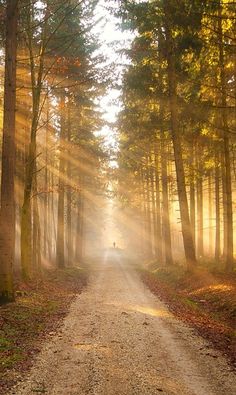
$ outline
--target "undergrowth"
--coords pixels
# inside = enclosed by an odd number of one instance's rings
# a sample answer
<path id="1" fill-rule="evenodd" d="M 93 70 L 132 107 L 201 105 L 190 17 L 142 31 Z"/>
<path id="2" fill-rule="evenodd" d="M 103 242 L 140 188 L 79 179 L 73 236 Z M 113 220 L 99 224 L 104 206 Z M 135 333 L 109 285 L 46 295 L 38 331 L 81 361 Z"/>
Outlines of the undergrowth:
<path id="1" fill-rule="evenodd" d="M 185 270 L 183 266 L 176 265 L 169 267 L 164 267 L 152 262 L 140 269 L 143 280 L 149 287 L 153 293 L 157 294 L 163 301 L 167 302 L 172 312 L 180 318 L 194 326 L 198 331 L 203 336 L 214 343 L 214 345 L 230 357 L 231 361 L 235 364 L 236 354 L 235 356 L 236 347 L 235 349 L 236 334 L 235 330 L 236 318 L 236 274 L 226 274 L 220 270 L 215 270 L 213 265 L 200 264 L 190 272 Z"/>
<path id="2" fill-rule="evenodd" d="M 43 340 L 47 334 L 56 330 L 62 321 L 62 319 L 66 314 L 71 303 L 76 294 L 80 293 L 87 281 L 87 273 L 85 269 L 75 268 L 67 268 L 63 270 L 48 271 L 43 279 L 38 279 L 28 284 L 18 281 L 16 285 L 16 301 L 7 305 L 0 306 L 0 395 L 5 394 L 7 389 L 13 385 L 15 380 L 15 375 L 10 374 L 14 370 L 20 373 L 25 371 L 31 366 L 34 356 L 40 349 Z"/>

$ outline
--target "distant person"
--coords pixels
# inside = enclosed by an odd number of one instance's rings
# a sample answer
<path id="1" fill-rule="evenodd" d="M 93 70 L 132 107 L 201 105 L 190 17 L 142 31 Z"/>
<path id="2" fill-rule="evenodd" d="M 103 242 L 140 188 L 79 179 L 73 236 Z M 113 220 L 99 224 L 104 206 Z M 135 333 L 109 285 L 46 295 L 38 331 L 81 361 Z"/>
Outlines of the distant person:
<path id="1" fill-rule="evenodd" d="M 113 242 L 113 248 L 116 248 L 116 242 Z"/>

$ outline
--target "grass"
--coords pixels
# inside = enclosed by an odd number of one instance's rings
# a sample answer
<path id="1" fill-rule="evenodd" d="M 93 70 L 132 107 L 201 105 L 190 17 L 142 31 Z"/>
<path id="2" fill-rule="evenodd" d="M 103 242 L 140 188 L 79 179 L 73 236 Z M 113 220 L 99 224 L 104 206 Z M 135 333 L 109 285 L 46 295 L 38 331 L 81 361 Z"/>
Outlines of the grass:
<path id="1" fill-rule="evenodd" d="M 19 281 L 17 284 L 16 301 L 7 305 L 0 306 L 0 395 L 5 394 L 10 387 L 14 384 L 11 374 L 12 369 L 20 373 L 24 373 L 32 364 L 35 354 L 40 350 L 43 340 L 48 333 L 57 329 L 66 314 L 74 296 L 79 293 L 86 284 L 87 278 L 87 273 L 85 269 L 69 268 L 68 269 L 48 272 L 44 279 L 26 284 Z"/>

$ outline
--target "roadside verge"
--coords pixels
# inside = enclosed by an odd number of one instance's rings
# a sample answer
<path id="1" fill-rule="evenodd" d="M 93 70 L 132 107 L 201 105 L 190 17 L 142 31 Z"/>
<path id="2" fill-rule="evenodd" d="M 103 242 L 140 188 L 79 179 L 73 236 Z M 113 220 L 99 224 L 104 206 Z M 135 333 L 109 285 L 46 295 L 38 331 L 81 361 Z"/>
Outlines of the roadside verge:
<path id="1" fill-rule="evenodd" d="M 236 317 L 236 278 L 219 273 L 214 275 L 208 271 L 202 268 L 198 268 L 192 273 L 184 272 L 183 269 L 174 267 L 169 269 L 165 268 L 159 268 L 153 271 L 142 269 L 140 271 L 143 282 L 148 286 L 152 293 L 158 296 L 168 307 L 173 314 L 196 329 L 199 334 L 208 340 L 230 360 L 232 367 L 236 368 L 236 333 L 235 329 Z"/>
<path id="2" fill-rule="evenodd" d="M 81 293 L 84 287 L 87 283 L 87 273 L 85 269 L 73 268 L 48 272 L 44 278 L 27 284 L 19 282 L 16 288 L 16 302 L 6 305 L 0 307 L 0 395 L 4 395 L 22 376 L 33 364 L 34 358 L 41 349 L 47 336 L 53 336 L 60 326 L 70 307 L 71 303 L 76 296 Z"/>

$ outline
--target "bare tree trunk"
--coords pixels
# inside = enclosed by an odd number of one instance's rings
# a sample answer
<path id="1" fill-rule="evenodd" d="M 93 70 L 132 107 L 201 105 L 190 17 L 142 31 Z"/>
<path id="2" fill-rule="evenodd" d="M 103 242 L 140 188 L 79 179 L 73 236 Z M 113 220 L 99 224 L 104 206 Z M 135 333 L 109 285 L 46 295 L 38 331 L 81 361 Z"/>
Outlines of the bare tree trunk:
<path id="1" fill-rule="evenodd" d="M 34 173 L 34 169 L 36 169 L 37 155 L 36 143 L 37 131 L 40 115 L 40 105 L 43 77 L 45 54 L 45 45 L 47 33 L 47 27 L 48 19 L 46 18 L 41 32 L 42 36 L 39 53 L 37 60 L 37 66 L 35 62 L 32 26 L 32 16 L 34 12 L 34 8 L 33 4 L 29 4 L 29 8 L 27 14 L 27 27 L 26 31 L 29 54 L 32 96 L 32 118 L 31 125 L 30 142 L 28 151 L 25 175 L 24 196 L 23 204 L 21 212 L 21 255 L 22 275 L 25 280 L 29 280 L 32 276 L 32 217 L 31 196 L 33 184 Z M 46 13 L 48 13 L 48 3 L 47 5 L 47 9 Z"/>
<path id="2" fill-rule="evenodd" d="M 81 242 L 83 242 L 80 239 L 81 215 L 81 195 L 79 191 L 77 203 L 76 228 L 75 247 L 75 259 L 76 263 L 80 262 L 82 257 L 80 255 L 81 250 L 80 247 Z"/>
<path id="3" fill-rule="evenodd" d="M 171 126 L 173 146 L 174 150 L 177 181 L 177 186 L 179 201 L 183 240 L 186 261 L 188 268 L 192 268 L 196 263 L 196 257 L 192 234 L 191 225 L 189 215 L 187 195 L 186 191 L 185 174 L 183 161 L 178 118 L 177 95 L 175 68 L 174 57 L 174 44 L 172 34 L 169 26 L 168 25 L 168 8 L 166 11 L 166 43 L 167 53 L 168 73 L 169 95 L 171 118 Z"/>
<path id="4" fill-rule="evenodd" d="M 142 212 L 142 221 L 143 239 L 143 252 L 145 256 L 147 253 L 148 248 L 147 247 L 147 221 L 146 202 L 145 191 L 144 174 L 142 166 L 141 165 L 140 172 L 140 176 L 141 194 Z"/>
<path id="5" fill-rule="evenodd" d="M 224 153 L 222 150 L 220 155 L 221 161 L 221 170 L 222 190 L 222 198 L 223 218 L 223 260 L 226 261 L 227 253 L 227 235 L 228 231 L 227 226 L 227 200 L 226 183 L 225 166 L 225 162 Z"/>
<path id="6" fill-rule="evenodd" d="M 192 232 L 194 245 L 196 244 L 196 216 L 195 197 L 195 173 L 194 169 L 195 161 L 195 153 L 194 144 L 192 144 L 190 150 L 191 148 L 191 157 L 189 167 L 190 165 L 190 219 Z"/>
<path id="7" fill-rule="evenodd" d="M 154 217 L 155 225 L 155 247 L 157 260 L 161 263 L 162 261 L 162 236 L 161 215 L 161 210 L 160 189 L 160 183 L 159 164 L 159 160 L 157 150 L 155 147 L 155 173 L 153 170 L 153 177 L 156 177 L 155 178 L 155 183 L 153 183 L 153 188 L 155 185 L 155 192 L 153 197 L 155 201 L 156 210 L 155 211 L 155 219 Z M 153 179 L 154 182 L 154 178 Z"/>
<path id="8" fill-rule="evenodd" d="M 64 219 L 65 198 L 64 187 L 60 181 L 59 183 L 58 206 L 58 213 L 57 228 L 57 232 L 56 253 L 56 262 L 58 267 L 61 268 L 65 267 L 65 241 L 64 237 L 65 233 L 65 217 Z M 61 165 L 59 169 L 62 169 Z"/>
<path id="9" fill-rule="evenodd" d="M 172 246 L 170 219 L 169 194 L 168 162 L 167 141 L 165 136 L 164 129 L 164 108 L 162 100 L 160 102 L 159 118 L 160 120 L 160 149 L 161 171 L 161 176 L 162 198 L 162 211 L 161 215 L 162 223 L 162 245 L 163 249 L 162 254 L 164 254 L 164 260 L 167 265 L 173 265 Z M 159 77 L 159 82 L 160 90 L 164 93 L 164 88 L 163 84 L 164 78 L 162 68 L 160 68 Z M 159 39 L 161 43 L 162 40 L 162 36 L 163 35 L 159 34 Z M 164 61 L 160 53 L 160 61 Z"/>
<path id="10" fill-rule="evenodd" d="M 15 119 L 16 97 L 16 67 L 17 45 L 18 0 L 10 0 L 7 2 L 6 19 L 6 42 L 5 67 L 4 102 L 3 136 L 2 151 L 2 167 L 1 190 L 0 230 L 0 302 L 8 302 L 14 300 L 13 274 L 12 273 L 15 256 L 15 190 L 14 186 L 15 168 Z"/>
<path id="11" fill-rule="evenodd" d="M 58 268 L 63 268 L 65 265 L 65 186 L 64 182 L 65 170 L 65 126 L 64 118 L 65 114 L 64 115 L 65 107 L 65 99 L 64 94 L 61 103 L 61 120 L 60 143 L 59 166 L 59 174 L 58 189 L 59 187 L 58 196 L 58 210 L 57 231 L 56 254 L 56 260 Z"/>
<path id="12" fill-rule="evenodd" d="M 32 192 L 34 172 L 36 167 L 36 138 L 37 120 L 38 114 L 37 110 L 33 111 L 33 117 L 31 131 L 31 139 L 29 148 L 29 152 L 26 165 L 26 173 L 24 191 L 24 197 L 22 209 L 21 214 L 21 257 L 22 273 L 24 280 L 29 280 L 32 276 L 32 217 L 31 192 Z"/>
<path id="13" fill-rule="evenodd" d="M 229 129 L 228 124 L 227 101 L 226 82 L 225 63 L 225 59 L 223 43 L 222 20 L 222 10 L 220 6 L 218 22 L 219 36 L 219 60 L 220 72 L 221 94 L 222 116 L 222 124 L 224 132 L 223 134 L 224 148 L 223 146 L 224 158 L 224 163 L 223 161 L 225 176 L 225 206 L 226 214 L 225 212 L 226 224 L 226 249 L 225 253 L 226 263 L 226 270 L 230 272 L 233 270 L 234 263 L 233 254 L 233 220 L 232 197 L 231 165 L 230 150 Z"/>
<path id="14" fill-rule="evenodd" d="M 198 150 L 197 163 L 198 167 L 197 182 L 197 244 L 198 258 L 202 258 L 204 254 L 203 237 L 203 187 L 202 174 L 200 158 L 200 146 Z"/>
<path id="15" fill-rule="evenodd" d="M 84 239 L 83 241 L 84 229 L 84 198 L 82 190 L 81 190 L 79 194 L 77 209 L 77 233 L 76 252 L 76 260 L 80 263 L 82 262 L 83 258 L 83 245 Z M 82 181 L 81 184 L 82 186 Z"/>
<path id="16" fill-rule="evenodd" d="M 208 218 L 209 234 L 209 246 L 208 250 L 209 252 L 209 256 L 212 256 L 213 246 L 213 231 L 212 226 L 213 208 L 213 204 L 212 197 L 213 199 L 212 192 L 212 172 L 210 172 L 208 178 L 208 212 L 209 220 Z"/>
<path id="17" fill-rule="evenodd" d="M 170 227 L 169 198 L 168 176 L 167 161 L 166 143 L 164 134 L 162 129 L 161 132 L 161 171 L 162 193 L 162 223 L 163 243 L 165 254 L 165 262 L 168 266 L 173 264 L 172 248 L 171 231 Z"/>
<path id="18" fill-rule="evenodd" d="M 151 198 L 151 207 L 152 215 L 153 235 L 153 244 L 154 254 L 156 258 L 158 254 L 158 249 L 157 232 L 158 234 L 157 221 L 158 221 L 157 216 L 156 196 L 156 188 L 155 181 L 154 177 L 155 177 L 154 173 L 153 164 L 150 170 L 150 178 Z"/>
<path id="19" fill-rule="evenodd" d="M 47 110 L 46 115 L 47 119 L 46 119 L 45 140 L 45 164 L 44 185 L 44 211 L 43 215 L 44 215 L 43 236 L 43 247 L 44 257 L 47 258 L 48 254 L 48 241 L 49 237 L 48 233 L 48 229 L 49 223 L 48 225 L 49 218 L 48 214 L 49 198 L 49 189 L 50 182 L 49 178 L 48 159 L 48 153 L 49 131 L 49 99 L 47 95 Z"/>
<path id="20" fill-rule="evenodd" d="M 153 247 L 152 228 L 152 221 L 151 202 L 151 176 L 150 178 L 151 173 L 149 163 L 148 156 L 146 159 L 146 192 L 147 212 L 147 220 L 148 234 L 147 239 L 148 237 L 148 255 L 152 257 L 153 255 Z"/>
<path id="21" fill-rule="evenodd" d="M 219 184 L 220 178 L 219 163 L 218 152 L 215 157 L 215 219 L 215 247 L 215 259 L 217 263 L 219 262 L 220 254 L 220 182 Z"/>
<path id="22" fill-rule="evenodd" d="M 34 276 L 37 276 L 37 279 L 41 274 L 41 232 L 40 221 L 38 205 L 37 189 L 37 185 L 36 174 L 35 175 L 34 185 L 33 190 L 34 190 L 33 205 L 33 255 L 32 253 L 33 261 L 33 270 Z"/>
<path id="23" fill-rule="evenodd" d="M 47 243 L 48 245 L 48 257 L 50 262 L 54 261 L 53 260 L 53 244 L 55 241 L 55 236 L 56 232 L 54 229 L 54 193 L 50 193 L 48 197 L 47 215 L 48 221 L 48 236 L 49 238 Z M 53 183 L 53 174 L 50 170 L 48 173 L 49 185 L 52 189 L 52 191 L 54 186 Z"/>
<path id="24" fill-rule="evenodd" d="M 70 152 L 69 152 L 71 144 L 71 127 L 70 110 L 70 106 L 68 105 L 68 121 L 67 142 L 67 173 L 68 185 L 69 183 L 67 190 L 67 253 L 68 265 L 71 266 L 72 264 L 72 259 L 73 255 L 72 253 L 73 249 L 72 232 L 72 218 L 71 214 L 72 208 L 72 188 L 70 184 L 71 178 L 72 178 L 71 169 Z"/>

